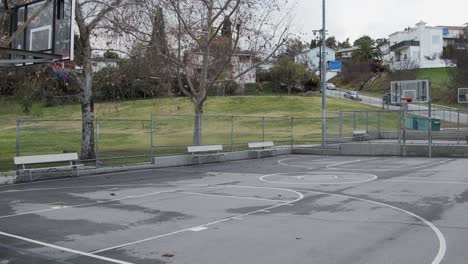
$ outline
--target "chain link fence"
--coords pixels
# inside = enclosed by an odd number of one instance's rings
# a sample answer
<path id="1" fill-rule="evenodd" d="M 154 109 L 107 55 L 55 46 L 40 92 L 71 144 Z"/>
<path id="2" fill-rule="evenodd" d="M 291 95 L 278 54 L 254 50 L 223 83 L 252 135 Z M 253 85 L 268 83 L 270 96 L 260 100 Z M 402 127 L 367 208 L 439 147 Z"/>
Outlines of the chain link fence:
<path id="1" fill-rule="evenodd" d="M 116 166 L 151 162 L 155 157 L 182 154 L 187 154 L 187 146 L 192 146 L 195 115 L 152 115 L 145 119 L 138 120 L 124 119 L 95 119 L 95 159 L 85 161 L 88 165 L 101 166 Z M 299 145 L 314 145 L 321 144 L 321 118 L 313 117 L 278 117 L 256 116 L 202 115 L 202 145 L 222 144 L 225 151 L 238 151 L 248 149 L 248 143 L 272 141 L 278 146 L 292 147 Z M 415 118 L 423 119 L 429 115 L 427 111 L 407 111 L 405 120 L 403 111 L 359 111 L 330 113 L 327 120 L 326 144 L 330 144 L 353 141 L 356 130 L 362 130 L 372 135 L 372 139 L 393 140 L 400 142 L 404 139 L 414 140 L 415 143 L 427 144 L 428 136 L 427 132 L 411 128 L 408 120 Z M 71 119 L 69 120 L 17 120 L 16 129 L 16 156 L 21 156 L 73 152 L 79 153 L 81 148 L 81 119 Z M 431 136 L 435 144 L 439 141 L 444 144 L 468 144 L 468 113 L 459 111 L 455 114 L 451 112 L 450 117 L 443 118 L 444 113 L 435 109 L 432 113 L 434 119 L 440 119 L 440 131 L 434 131 Z M 12 158 L 14 149 L 9 156 L 0 158 L 0 169 L 13 169 Z"/>

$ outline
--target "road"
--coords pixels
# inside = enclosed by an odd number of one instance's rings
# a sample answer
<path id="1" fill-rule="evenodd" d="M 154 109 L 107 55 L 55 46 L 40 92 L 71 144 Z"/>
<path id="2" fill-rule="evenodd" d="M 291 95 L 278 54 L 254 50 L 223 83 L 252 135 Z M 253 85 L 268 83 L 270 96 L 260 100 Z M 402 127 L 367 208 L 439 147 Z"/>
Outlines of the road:
<path id="1" fill-rule="evenodd" d="M 468 111 L 463 111 L 457 110 L 453 108 L 445 108 L 438 106 L 433 106 L 432 113 L 433 118 L 440 119 L 447 122 L 464 124 L 468 124 Z M 375 97 L 363 95 L 359 95 L 362 100 L 361 103 L 368 105 L 382 108 L 383 104 L 382 98 Z M 416 112 L 418 116 L 428 117 L 429 109 L 427 105 L 421 104 L 410 104 L 407 109 L 410 111 Z M 331 97 L 340 98 L 344 98 L 344 94 L 350 90 L 342 89 L 337 90 L 327 90 L 327 95 Z M 398 110 L 401 108 L 398 106 L 386 105 L 385 108 L 387 110 Z"/>

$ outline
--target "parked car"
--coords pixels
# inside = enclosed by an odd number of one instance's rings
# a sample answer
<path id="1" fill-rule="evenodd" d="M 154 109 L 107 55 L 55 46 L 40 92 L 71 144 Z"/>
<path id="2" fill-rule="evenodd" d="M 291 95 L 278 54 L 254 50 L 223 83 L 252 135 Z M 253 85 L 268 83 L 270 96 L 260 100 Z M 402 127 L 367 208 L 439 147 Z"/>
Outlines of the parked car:
<path id="1" fill-rule="evenodd" d="M 345 93 L 344 96 L 345 98 L 353 100 L 359 100 L 357 101 L 361 100 L 358 93 L 354 91 L 349 91 Z"/>
<path id="2" fill-rule="evenodd" d="M 336 90 L 336 86 L 332 83 L 326 83 L 326 89 L 329 90 Z"/>

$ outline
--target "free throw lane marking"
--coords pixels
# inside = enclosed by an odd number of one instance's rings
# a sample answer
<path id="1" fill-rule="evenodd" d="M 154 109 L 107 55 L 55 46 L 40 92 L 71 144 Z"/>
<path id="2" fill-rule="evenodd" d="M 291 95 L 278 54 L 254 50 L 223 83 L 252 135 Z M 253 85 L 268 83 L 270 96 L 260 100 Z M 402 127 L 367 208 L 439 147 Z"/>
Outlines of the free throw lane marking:
<path id="1" fill-rule="evenodd" d="M 300 192 L 288 189 L 280 188 L 263 187 L 251 186 L 246 186 L 226 185 L 226 187 L 237 188 L 259 189 L 279 191 L 283 191 L 292 193 L 297 194 L 298 198 L 292 201 L 288 201 L 261 209 L 246 213 L 222 219 L 205 224 L 199 225 L 192 227 L 176 231 L 169 233 L 156 236 L 136 241 L 114 246 L 103 249 L 97 250 L 90 253 L 96 254 L 108 251 L 125 247 L 142 243 L 150 241 L 157 239 L 179 234 L 189 231 L 192 231 L 193 228 L 202 227 L 207 227 L 234 220 L 242 220 L 244 217 L 264 212 L 266 210 L 268 211 L 273 209 L 292 204 L 303 199 L 304 195 Z"/>

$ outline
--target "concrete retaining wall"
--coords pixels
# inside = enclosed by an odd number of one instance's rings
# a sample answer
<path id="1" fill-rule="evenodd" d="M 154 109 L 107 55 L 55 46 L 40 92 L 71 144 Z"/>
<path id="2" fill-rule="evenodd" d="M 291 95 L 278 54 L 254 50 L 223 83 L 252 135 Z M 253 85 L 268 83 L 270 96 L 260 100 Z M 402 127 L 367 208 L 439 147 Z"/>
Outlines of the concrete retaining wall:
<path id="1" fill-rule="evenodd" d="M 433 132 L 432 135 L 433 140 L 459 140 L 464 141 L 468 135 L 468 131 L 462 131 L 458 132 L 455 130 L 453 131 L 447 131 Z M 399 136 L 397 131 L 391 131 L 389 132 L 369 132 L 370 136 L 374 139 L 398 139 Z M 408 130 L 410 131 L 406 131 L 406 138 L 410 140 L 428 140 L 428 132 L 420 131 L 414 131 Z"/>
<path id="2" fill-rule="evenodd" d="M 367 143 L 350 143 L 341 145 L 340 155 L 357 156 L 402 156 L 402 147 L 397 144 L 389 144 Z M 468 157 L 468 146 L 460 145 L 434 145 L 432 148 L 432 157 L 445 157 L 464 158 Z M 425 145 L 419 145 L 409 144 L 406 148 L 406 155 L 409 157 L 428 157 L 429 153 L 429 147 Z"/>

